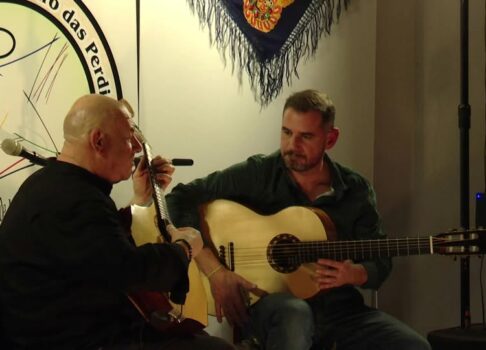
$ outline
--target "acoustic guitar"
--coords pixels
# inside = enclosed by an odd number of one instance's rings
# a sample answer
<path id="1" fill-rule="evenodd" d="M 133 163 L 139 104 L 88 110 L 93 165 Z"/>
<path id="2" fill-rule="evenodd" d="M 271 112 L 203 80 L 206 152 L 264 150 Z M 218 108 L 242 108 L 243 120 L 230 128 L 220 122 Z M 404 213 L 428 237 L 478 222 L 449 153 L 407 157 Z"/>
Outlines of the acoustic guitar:
<path id="1" fill-rule="evenodd" d="M 315 263 L 320 257 L 340 261 L 350 259 L 356 261 L 384 257 L 442 254 L 447 255 L 469 255 L 484 254 L 486 247 L 486 230 L 453 231 L 424 237 L 342 241 L 336 241 L 334 225 L 326 213 L 319 209 L 295 206 L 287 208 L 273 215 L 263 216 L 240 204 L 227 200 L 216 200 L 201 207 L 204 229 L 209 236 L 222 263 L 232 270 L 258 286 L 259 290 L 250 296 L 249 304 L 253 304 L 264 294 L 278 292 L 289 292 L 300 299 L 306 299 L 320 292 L 315 282 Z M 215 305 L 207 283 L 206 284 L 209 306 Z M 210 314 L 214 314 L 214 310 L 210 310 Z"/>
<path id="2" fill-rule="evenodd" d="M 181 334 L 190 334 L 198 331 L 206 327 L 208 323 L 207 300 L 200 272 L 195 262 L 191 261 L 188 268 L 189 282 L 189 290 L 186 296 L 186 300 L 183 305 L 173 303 L 167 294 L 154 291 L 139 291 L 128 294 L 130 300 L 147 322 L 160 331 Z M 153 203 L 150 207 L 132 206 L 132 236 L 137 246 L 147 243 L 170 242 L 171 238 L 166 228 L 171 222 L 169 217 L 163 189 L 158 184 L 154 170 L 148 165 L 153 193 Z M 152 160 L 151 148 L 140 131 L 138 137 L 142 143 L 147 164 L 151 164 Z"/>

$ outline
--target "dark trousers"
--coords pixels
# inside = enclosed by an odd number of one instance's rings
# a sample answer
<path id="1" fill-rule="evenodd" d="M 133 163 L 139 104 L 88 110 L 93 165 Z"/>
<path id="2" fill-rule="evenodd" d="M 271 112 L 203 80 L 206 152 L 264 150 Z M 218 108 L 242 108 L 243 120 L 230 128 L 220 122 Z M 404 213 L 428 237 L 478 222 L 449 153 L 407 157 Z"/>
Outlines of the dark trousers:
<path id="1" fill-rule="evenodd" d="M 221 338 L 210 336 L 203 332 L 188 336 L 182 337 L 164 336 L 159 333 L 149 331 L 143 334 L 142 339 L 130 341 L 126 340 L 118 344 L 100 348 L 97 350 L 187 350 L 192 350 L 196 349 L 201 350 L 233 350 L 236 348 Z"/>
<path id="2" fill-rule="evenodd" d="M 427 340 L 410 327 L 392 316 L 380 310 L 365 305 L 362 297 L 357 290 L 353 289 L 344 290 L 343 300 L 338 296 L 334 297 L 334 302 L 327 302 L 325 298 L 318 297 L 308 301 L 313 311 L 315 327 L 313 350 L 321 350 L 329 348 L 330 344 L 336 343 L 337 350 L 432 350 Z"/>
<path id="3" fill-rule="evenodd" d="M 246 337 L 254 338 L 258 349 L 263 350 L 320 350 L 331 349 L 335 343 L 337 350 L 432 350 L 425 338 L 397 319 L 379 310 L 364 305 L 362 298 L 358 291 L 349 290 L 340 298 L 336 297 L 331 300 L 319 297 L 306 301 L 300 300 L 288 294 L 282 293 L 272 294 L 261 299 L 251 307 L 250 314 L 251 322 L 244 331 Z"/>

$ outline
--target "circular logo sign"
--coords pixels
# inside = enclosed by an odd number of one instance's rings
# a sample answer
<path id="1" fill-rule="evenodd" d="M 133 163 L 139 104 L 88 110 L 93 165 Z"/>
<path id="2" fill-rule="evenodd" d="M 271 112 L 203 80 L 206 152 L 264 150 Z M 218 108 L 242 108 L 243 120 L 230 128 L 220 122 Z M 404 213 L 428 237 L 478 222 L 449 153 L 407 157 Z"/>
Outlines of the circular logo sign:
<path id="1" fill-rule="evenodd" d="M 115 62 L 111 51 L 100 27 L 88 8 L 79 0 L 0 0 L 0 92 L 0 141 L 6 138 L 15 138 L 25 147 L 46 157 L 57 154 L 62 143 L 62 123 L 66 113 L 74 101 L 81 96 L 90 93 L 102 94 L 118 99 L 122 98 L 122 90 Z M 23 172 L 16 176 L 5 178 L 11 171 L 3 171 L 20 158 L 3 155 L 0 158 L 0 199 L 10 195 L 9 190 L 14 191 L 29 172 Z M 25 161 L 12 169 L 29 164 Z"/>

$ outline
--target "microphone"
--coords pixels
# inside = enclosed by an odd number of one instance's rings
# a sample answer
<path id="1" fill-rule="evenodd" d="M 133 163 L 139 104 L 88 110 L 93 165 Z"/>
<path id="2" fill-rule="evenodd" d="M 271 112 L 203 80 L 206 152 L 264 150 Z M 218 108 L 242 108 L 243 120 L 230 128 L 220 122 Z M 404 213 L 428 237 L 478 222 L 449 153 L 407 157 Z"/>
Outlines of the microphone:
<path id="1" fill-rule="evenodd" d="M 43 157 L 38 155 L 34 152 L 30 151 L 26 149 L 17 141 L 13 139 L 4 139 L 2 142 L 1 147 L 4 152 L 9 155 L 22 157 L 28 159 L 31 163 L 43 166 L 47 164 L 47 159 Z"/>
<path id="2" fill-rule="evenodd" d="M 174 166 L 192 166 L 194 163 L 193 159 L 185 158 L 174 158 L 168 161 Z M 135 157 L 134 159 L 134 163 L 135 167 L 138 166 L 139 162 L 141 161 L 142 157 Z"/>
<path id="3" fill-rule="evenodd" d="M 194 163 L 195 162 L 191 159 L 178 158 L 174 158 L 171 160 L 171 164 L 174 166 L 192 166 Z"/>

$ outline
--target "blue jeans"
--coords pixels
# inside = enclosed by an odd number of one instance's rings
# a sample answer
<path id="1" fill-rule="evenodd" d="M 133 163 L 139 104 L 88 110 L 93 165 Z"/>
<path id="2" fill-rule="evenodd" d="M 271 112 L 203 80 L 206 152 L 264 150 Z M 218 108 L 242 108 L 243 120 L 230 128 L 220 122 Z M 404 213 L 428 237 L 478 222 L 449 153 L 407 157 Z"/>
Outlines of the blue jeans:
<path id="1" fill-rule="evenodd" d="M 287 350 L 310 349 L 312 342 L 312 336 L 314 332 L 314 325 L 312 311 L 309 306 L 305 301 L 284 293 L 275 293 L 264 297 L 251 307 L 249 311 L 250 317 L 250 322 L 243 332 L 244 336 L 253 336 L 258 342 L 261 349 L 270 350 Z"/>
<path id="2" fill-rule="evenodd" d="M 321 350 L 330 349 L 335 342 L 338 350 L 432 350 L 426 339 L 400 321 L 381 311 L 364 305 L 361 296 L 357 290 L 358 296 L 353 296 L 352 302 L 334 303 L 326 302 L 324 298 L 318 297 L 308 301 L 301 300 L 284 293 L 271 294 L 263 298 L 250 308 L 250 321 L 243 334 L 253 336 L 258 342 L 261 349 L 268 350 Z"/>

